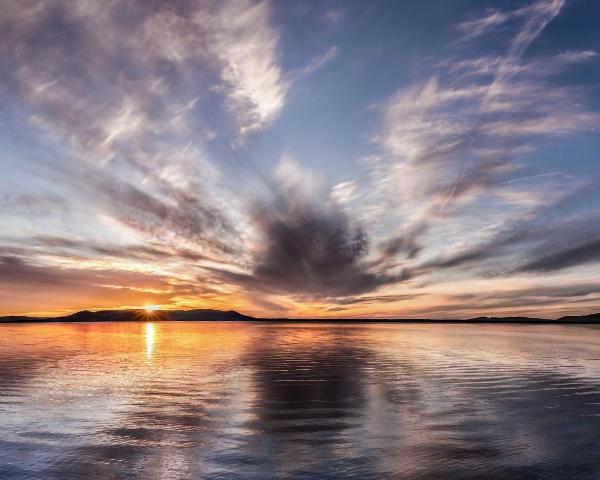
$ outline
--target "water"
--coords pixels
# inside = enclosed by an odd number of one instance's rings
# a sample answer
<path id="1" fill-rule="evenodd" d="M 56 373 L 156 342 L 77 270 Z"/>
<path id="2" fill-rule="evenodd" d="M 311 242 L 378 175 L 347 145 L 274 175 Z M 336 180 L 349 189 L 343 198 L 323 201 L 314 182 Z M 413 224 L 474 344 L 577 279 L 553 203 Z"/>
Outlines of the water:
<path id="1" fill-rule="evenodd" d="M 585 326 L 438 325 L 379 325 L 195 323 L 32 324 L 0 326 L 0 478 L 5 479 L 283 479 L 595 479 L 600 479 L 600 328 Z"/>

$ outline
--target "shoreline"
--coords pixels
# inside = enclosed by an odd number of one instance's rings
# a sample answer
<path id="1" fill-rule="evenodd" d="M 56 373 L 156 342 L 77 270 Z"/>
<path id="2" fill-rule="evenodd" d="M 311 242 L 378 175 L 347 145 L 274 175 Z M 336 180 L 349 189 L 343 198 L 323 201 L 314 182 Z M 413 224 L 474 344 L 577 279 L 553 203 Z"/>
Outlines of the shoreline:
<path id="1" fill-rule="evenodd" d="M 425 324 L 480 325 L 506 324 L 515 325 L 600 325 L 600 320 L 595 319 L 589 320 L 563 320 L 559 319 L 555 320 L 539 319 L 517 320 L 505 319 L 473 320 L 451 319 L 446 320 L 428 319 L 312 319 L 264 319 L 258 318 L 242 320 L 232 319 L 224 320 L 212 319 L 185 320 L 179 319 L 151 318 L 130 320 L 126 319 L 119 320 L 93 319 L 86 320 L 57 318 L 55 319 L 46 319 L 0 320 L 0 325 L 31 324 L 48 324 L 57 323 L 72 324 L 77 323 L 81 324 L 90 323 L 237 323 L 282 324 L 398 324 Z"/>
<path id="2" fill-rule="evenodd" d="M 232 322 L 259 323 L 288 323 L 299 324 L 303 323 L 344 324 L 471 324 L 536 324 L 553 325 L 576 324 L 600 324 L 600 312 L 586 315 L 573 315 L 550 319 L 536 317 L 516 316 L 493 317 L 481 316 L 464 319 L 456 318 L 441 319 L 419 318 L 289 318 L 281 317 L 269 318 L 248 316 L 233 310 L 228 311 L 209 309 L 179 310 L 155 310 L 131 309 L 129 310 L 106 310 L 92 311 L 84 310 L 69 315 L 50 317 L 33 317 L 25 315 L 13 315 L 0 317 L 0 324 L 33 323 L 84 323 L 107 322 Z"/>

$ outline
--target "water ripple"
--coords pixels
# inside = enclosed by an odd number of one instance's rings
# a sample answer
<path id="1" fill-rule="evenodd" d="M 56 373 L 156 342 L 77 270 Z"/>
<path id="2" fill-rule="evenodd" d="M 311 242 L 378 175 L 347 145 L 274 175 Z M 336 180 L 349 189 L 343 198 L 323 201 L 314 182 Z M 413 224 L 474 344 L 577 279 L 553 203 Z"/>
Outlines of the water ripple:
<path id="1" fill-rule="evenodd" d="M 342 478 L 371 479 L 599 479 L 600 467 L 600 328 L 561 326 L 375 325 L 188 323 L 145 324 L 96 324 L 0 325 L 0 478 L 19 480 L 87 479 L 338 479 Z"/>

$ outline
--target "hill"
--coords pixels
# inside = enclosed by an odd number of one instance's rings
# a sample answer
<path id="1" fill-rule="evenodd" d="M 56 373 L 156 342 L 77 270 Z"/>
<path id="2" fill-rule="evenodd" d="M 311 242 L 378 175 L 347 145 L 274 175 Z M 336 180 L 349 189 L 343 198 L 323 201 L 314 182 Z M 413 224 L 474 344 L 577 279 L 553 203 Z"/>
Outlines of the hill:
<path id="1" fill-rule="evenodd" d="M 12 316 L 0 317 L 0 323 L 43 322 L 104 322 L 127 321 L 139 321 L 143 322 L 154 321 L 246 321 L 255 319 L 232 310 L 226 311 L 207 309 L 185 310 L 170 310 L 148 312 L 141 310 L 102 310 L 93 312 L 86 310 L 77 312 L 73 314 L 59 317 L 38 317 Z"/>
<path id="2" fill-rule="evenodd" d="M 42 317 L 10 316 L 0 317 L 0 323 L 53 322 L 105 322 L 128 321 L 146 322 L 151 321 L 241 321 L 288 322 L 301 323 L 305 322 L 338 323 L 378 323 L 382 322 L 399 323 L 478 323 L 495 324 L 499 323 L 522 324 L 600 324 L 600 313 L 577 316 L 564 316 L 555 320 L 530 317 L 487 317 L 483 316 L 466 319 L 400 319 L 396 318 L 348 319 L 304 319 L 282 318 L 257 318 L 245 315 L 233 310 L 226 311 L 209 309 L 181 310 L 161 310 L 150 312 L 140 310 L 110 310 L 90 311 L 86 310 L 59 317 Z"/>

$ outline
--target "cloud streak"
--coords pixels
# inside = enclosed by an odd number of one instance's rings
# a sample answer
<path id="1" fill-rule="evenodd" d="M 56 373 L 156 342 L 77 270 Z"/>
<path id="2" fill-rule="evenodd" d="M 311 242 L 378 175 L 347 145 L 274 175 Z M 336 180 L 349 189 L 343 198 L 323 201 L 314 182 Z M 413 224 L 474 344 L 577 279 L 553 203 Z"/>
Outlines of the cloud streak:
<path id="1" fill-rule="evenodd" d="M 600 114 L 586 107 L 588 94 L 583 88 L 564 85 L 555 78 L 558 73 L 596 59 L 595 52 L 589 50 L 564 52 L 541 60 L 534 57 L 523 60 L 524 52 L 559 13 L 563 5 L 562 1 L 540 2 L 512 11 L 486 11 L 483 16 L 461 23 L 458 28 L 467 33 L 466 40 L 487 35 L 501 27 L 517 29 L 504 52 L 473 57 L 467 56 L 471 49 L 468 42 L 461 44 L 462 56 L 438 64 L 435 74 L 422 83 L 399 90 L 383 108 L 381 127 L 374 139 L 383 152 L 370 160 L 374 181 L 374 199 L 405 225 L 414 225 L 405 233 L 402 229 L 381 245 L 390 254 L 407 252 L 410 258 L 429 253 L 425 246 L 433 241 L 425 235 L 451 228 L 457 222 L 467 221 L 477 205 L 483 201 L 529 198 L 535 208 L 535 190 L 528 181 L 521 186 L 513 179 L 525 176 L 551 185 L 557 181 L 543 172 L 529 171 L 523 176 L 523 158 L 532 155 L 545 144 L 580 133 L 595 130 L 600 124 Z M 440 269 L 480 260 L 487 248 L 473 249 L 434 264 Z M 527 214 L 527 202 L 507 204 L 506 210 L 520 217 Z M 546 196 L 546 186 L 538 192 Z"/>

